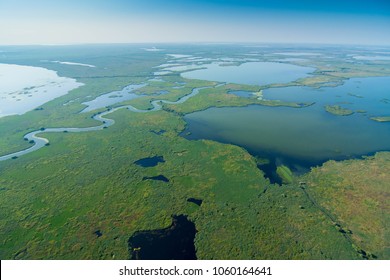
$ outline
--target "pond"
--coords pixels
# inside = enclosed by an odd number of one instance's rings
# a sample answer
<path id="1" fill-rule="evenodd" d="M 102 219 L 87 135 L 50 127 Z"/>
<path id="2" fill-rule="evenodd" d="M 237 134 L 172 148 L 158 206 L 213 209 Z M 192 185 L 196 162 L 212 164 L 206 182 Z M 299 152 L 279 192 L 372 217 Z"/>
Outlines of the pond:
<path id="1" fill-rule="evenodd" d="M 163 157 L 164 156 L 155 156 L 153 157 L 149 157 L 140 159 L 134 162 L 137 165 L 143 167 L 152 167 L 157 166 L 158 163 L 164 163 L 165 161 Z"/>
<path id="2" fill-rule="evenodd" d="M 134 233 L 128 240 L 128 246 L 130 259 L 137 260 L 193 260 L 197 259 L 194 241 L 197 230 L 196 232 L 195 224 L 187 219 L 187 217 L 183 215 L 176 216 L 173 216 L 173 220 L 170 227 L 163 229 L 140 231 Z"/>
<path id="3" fill-rule="evenodd" d="M 292 64 L 272 62 L 248 62 L 237 66 L 223 66 L 217 63 L 203 65 L 201 66 L 206 68 L 187 72 L 181 74 L 184 78 L 193 79 L 241 84 L 256 85 L 263 85 L 275 83 L 285 83 L 294 81 L 300 78 L 306 77 L 315 70 L 315 68 L 298 66 Z"/>
<path id="4" fill-rule="evenodd" d="M 169 182 L 169 179 L 163 175 L 156 175 L 158 176 L 147 177 L 149 176 L 143 177 L 142 181 L 143 180 L 152 180 L 165 182 Z"/>

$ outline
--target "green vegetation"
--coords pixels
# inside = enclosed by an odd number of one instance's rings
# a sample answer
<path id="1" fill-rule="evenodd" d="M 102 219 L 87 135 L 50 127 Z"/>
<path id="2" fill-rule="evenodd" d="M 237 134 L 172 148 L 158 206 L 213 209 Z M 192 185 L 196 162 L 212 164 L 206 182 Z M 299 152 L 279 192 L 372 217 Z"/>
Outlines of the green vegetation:
<path id="1" fill-rule="evenodd" d="M 390 206 L 389 202 L 390 190 L 390 152 L 381 152 L 372 157 L 368 157 L 363 160 L 349 160 L 340 162 L 332 161 L 327 162 L 321 167 L 314 168 L 311 172 L 301 178 L 307 185 L 306 191 L 317 201 L 317 203 L 336 218 L 338 224 L 348 233 L 356 248 L 361 248 L 358 250 L 364 250 L 368 257 L 373 258 L 390 259 L 389 239 L 390 233 L 389 227 L 390 221 Z"/>
<path id="2" fill-rule="evenodd" d="M 231 85 L 225 85 L 219 87 L 207 89 L 202 90 L 200 93 L 182 104 L 164 104 L 163 107 L 165 110 L 172 111 L 182 115 L 193 112 L 198 111 L 204 110 L 211 107 L 244 106 L 255 104 L 267 106 L 285 106 L 289 107 L 300 108 L 312 105 L 312 103 L 302 103 L 290 102 L 275 100 L 260 100 L 256 97 L 252 98 L 244 98 L 231 94 L 226 93 L 231 89 Z"/>
<path id="3" fill-rule="evenodd" d="M 169 227 L 172 214 L 188 214 L 197 226 L 196 245 L 199 259 L 232 259 L 265 258 L 286 259 L 359 258 L 355 251 L 325 216 L 311 205 L 300 189 L 295 187 L 277 187 L 270 184 L 256 167 L 256 161 L 241 148 L 209 141 L 189 141 L 176 135 L 185 125 L 179 116 L 163 111 L 149 113 L 147 117 L 124 109 L 111 114 L 117 123 L 107 130 L 89 133 L 42 135 L 52 140 L 50 146 L 15 160 L 1 163 L 2 173 L 0 184 L 4 189 L 0 200 L 2 207 L 1 258 L 46 259 L 127 259 L 127 240 L 135 231 Z M 132 163 L 136 160 L 153 155 L 163 155 L 166 162 L 150 168 L 142 168 Z M 162 174 L 171 180 L 167 183 L 141 179 L 146 176 L 154 176 Z M 203 200 L 201 207 L 189 208 L 187 197 L 197 197 Z M 167 132 L 161 135 L 150 132 L 163 129 Z M 93 233 L 98 230 L 104 235 L 98 237 Z"/>
<path id="4" fill-rule="evenodd" d="M 381 117 L 372 117 L 369 119 L 379 122 L 390 122 L 390 116 L 385 116 Z"/>
<path id="5" fill-rule="evenodd" d="M 270 164 L 270 160 L 267 158 L 261 158 L 257 156 L 253 157 L 255 158 L 257 165 L 263 166 L 261 165 L 266 165 Z"/>
<path id="6" fill-rule="evenodd" d="M 288 184 L 292 183 L 294 181 L 294 177 L 292 172 L 287 166 L 283 165 L 279 166 L 278 166 L 276 170 L 277 175 L 281 178 L 283 183 Z"/>
<path id="7" fill-rule="evenodd" d="M 348 116 L 353 114 L 354 113 L 353 111 L 342 107 L 338 105 L 326 105 L 325 108 L 326 111 L 334 115 L 341 116 Z"/>

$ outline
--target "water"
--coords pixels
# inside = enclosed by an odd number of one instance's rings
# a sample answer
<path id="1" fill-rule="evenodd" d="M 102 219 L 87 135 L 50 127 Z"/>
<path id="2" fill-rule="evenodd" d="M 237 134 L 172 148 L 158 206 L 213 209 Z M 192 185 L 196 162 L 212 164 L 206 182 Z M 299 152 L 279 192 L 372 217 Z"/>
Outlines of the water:
<path id="1" fill-rule="evenodd" d="M 193 198 L 189 198 L 188 197 L 187 202 L 189 202 L 193 203 L 199 206 L 201 206 L 201 205 L 203 201 L 200 199 Z"/>
<path id="2" fill-rule="evenodd" d="M 353 56 L 354 59 L 361 60 L 375 61 L 380 60 L 390 60 L 390 56 Z"/>
<path id="3" fill-rule="evenodd" d="M 298 100 L 300 102 L 316 102 L 317 106 L 322 107 L 326 105 L 331 105 L 336 104 L 354 111 L 361 110 L 365 110 L 369 116 L 373 116 L 390 115 L 390 105 L 387 101 L 388 99 L 390 103 L 390 77 L 373 77 L 369 78 L 357 78 L 351 79 L 345 82 L 344 85 L 336 87 L 324 87 L 319 89 L 315 89 L 308 87 L 296 87 L 274 88 L 264 90 L 263 95 L 265 99 L 276 99 L 290 101 L 294 102 Z"/>
<path id="4" fill-rule="evenodd" d="M 195 224 L 188 220 L 186 216 L 182 215 L 172 217 L 174 218 L 171 226 L 165 229 L 142 231 L 134 233 L 132 237 L 129 238 L 128 243 L 130 258 L 134 260 L 196 260 L 196 252 L 194 244 L 194 240 L 196 232 Z"/>
<path id="5" fill-rule="evenodd" d="M 85 109 L 81 111 L 81 113 L 88 112 L 108 106 L 121 102 L 138 98 L 144 96 L 142 95 L 132 93 L 137 89 L 139 89 L 147 85 L 145 84 L 138 84 L 134 85 L 129 85 L 125 87 L 120 91 L 115 91 L 104 94 L 101 95 L 93 100 L 87 102 L 81 103 L 88 106 Z"/>
<path id="6" fill-rule="evenodd" d="M 160 181 L 168 183 L 169 181 L 169 179 L 163 175 L 159 175 L 157 176 L 147 177 L 143 177 L 142 181 L 143 180 L 153 180 Z"/>
<path id="7" fill-rule="evenodd" d="M 370 120 L 368 116 L 381 115 L 390 115 L 390 104 L 382 101 L 390 96 L 390 78 L 365 78 L 348 80 L 343 86 L 335 88 L 322 88 L 318 90 L 304 87 L 276 88 L 263 91 L 265 98 L 298 101 L 318 102 L 313 106 L 305 108 L 271 107 L 253 105 L 239 108 L 212 108 L 207 110 L 186 115 L 185 119 L 188 125 L 182 135 L 190 139 L 210 139 L 225 143 L 231 143 L 246 148 L 251 154 L 271 159 L 270 165 L 265 167 L 271 177 L 277 165 L 285 164 L 298 173 L 302 173 L 312 166 L 318 165 L 330 159 L 341 159 L 352 158 L 373 153 L 382 150 L 390 150 L 390 123 L 380 123 Z M 360 114 L 356 113 L 347 117 L 335 116 L 326 112 L 322 106 L 326 104 L 335 104 L 339 102 L 351 103 L 340 105 L 355 110 L 366 110 L 368 114 Z"/>
<path id="8" fill-rule="evenodd" d="M 109 127 L 115 124 L 115 121 L 112 119 L 105 118 L 105 116 L 111 113 L 121 109 L 125 108 L 134 112 L 141 113 L 146 113 L 161 110 L 162 106 L 161 103 L 172 104 L 179 104 L 183 103 L 192 97 L 196 95 L 203 89 L 209 88 L 211 87 L 202 87 L 200 88 L 194 88 L 191 93 L 182 97 L 178 101 L 155 100 L 151 102 L 153 108 L 145 110 L 138 109 L 130 105 L 128 106 L 122 106 L 111 109 L 106 110 L 103 112 L 93 115 L 92 118 L 102 123 L 101 125 L 91 127 L 79 128 L 42 128 L 42 129 L 30 132 L 24 135 L 24 139 L 34 144 L 32 147 L 13 153 L 0 156 L 0 161 L 15 159 L 26 154 L 30 153 L 42 148 L 47 145 L 49 145 L 49 141 L 45 138 L 36 136 L 43 132 L 47 133 L 68 132 L 76 133 L 81 132 L 85 132 L 98 131 Z M 165 131 L 161 130 L 153 133 L 159 134 L 163 134 Z"/>
<path id="9" fill-rule="evenodd" d="M 144 167 L 153 167 L 157 165 L 159 163 L 164 163 L 165 161 L 163 157 L 164 156 L 156 156 L 152 157 L 149 157 L 141 159 L 138 160 L 134 162 L 137 165 Z"/>
<path id="10" fill-rule="evenodd" d="M 59 77 L 55 71 L 49 70 L 44 68 L 9 64 L 0 64 L 0 117 L 17 114 L 21 115 L 36 108 L 49 101 L 66 94 L 70 91 L 84 84 L 79 83 L 74 79 L 63 77 Z"/>
<path id="11" fill-rule="evenodd" d="M 309 73 L 314 72 L 314 68 L 298 66 L 284 63 L 268 62 L 247 62 L 249 63 L 244 63 L 238 66 L 222 66 L 216 63 L 207 65 L 203 65 L 206 69 L 197 70 L 183 73 L 181 74 L 184 78 L 223 82 L 243 84 L 254 85 L 263 85 L 275 83 L 286 83 L 302 78 L 307 77 Z"/>

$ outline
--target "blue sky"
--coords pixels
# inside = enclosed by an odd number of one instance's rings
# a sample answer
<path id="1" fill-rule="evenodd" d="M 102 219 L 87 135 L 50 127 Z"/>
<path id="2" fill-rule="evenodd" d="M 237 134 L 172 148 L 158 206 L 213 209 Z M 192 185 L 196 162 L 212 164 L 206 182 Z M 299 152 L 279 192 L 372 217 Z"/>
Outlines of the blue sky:
<path id="1" fill-rule="evenodd" d="M 63 44 L 86 43 L 179 42 L 267 42 L 316 43 L 390 45 L 390 0 L 358 0 L 342 0 L 335 1 L 309 0 L 292 1 L 282 0 L 239 0 L 143 0 L 139 1 L 133 0 L 49 0 L 0 0 L 0 44 Z"/>

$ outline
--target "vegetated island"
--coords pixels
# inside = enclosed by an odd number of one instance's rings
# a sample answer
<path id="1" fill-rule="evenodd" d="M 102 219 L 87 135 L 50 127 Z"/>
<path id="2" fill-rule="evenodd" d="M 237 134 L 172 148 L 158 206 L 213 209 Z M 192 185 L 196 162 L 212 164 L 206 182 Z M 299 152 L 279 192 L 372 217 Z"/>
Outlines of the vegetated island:
<path id="1" fill-rule="evenodd" d="M 390 116 L 384 116 L 380 117 L 372 117 L 369 119 L 379 122 L 390 122 Z"/>
<path id="2" fill-rule="evenodd" d="M 326 111 L 334 115 L 341 116 L 348 116 L 354 114 L 354 112 L 353 111 L 342 107 L 338 105 L 327 105 L 325 106 L 324 106 Z"/>

